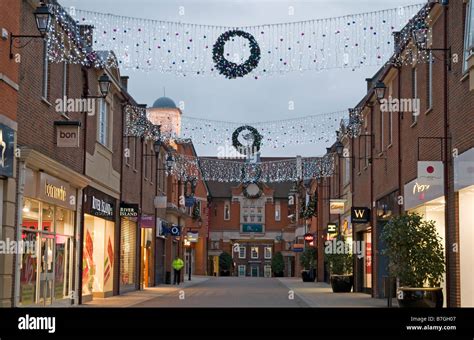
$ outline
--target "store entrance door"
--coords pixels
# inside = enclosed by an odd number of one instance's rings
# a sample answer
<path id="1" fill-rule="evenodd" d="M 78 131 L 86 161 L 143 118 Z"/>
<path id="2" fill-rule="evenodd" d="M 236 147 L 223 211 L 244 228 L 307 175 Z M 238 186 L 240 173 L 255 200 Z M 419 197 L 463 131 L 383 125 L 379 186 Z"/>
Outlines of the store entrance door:
<path id="1" fill-rule="evenodd" d="M 39 304 L 44 306 L 52 304 L 53 293 L 54 271 L 54 260 L 53 256 L 54 252 L 54 235 L 40 234 L 40 263 L 39 288 L 40 288 L 37 292 L 38 295 L 37 300 Z"/>

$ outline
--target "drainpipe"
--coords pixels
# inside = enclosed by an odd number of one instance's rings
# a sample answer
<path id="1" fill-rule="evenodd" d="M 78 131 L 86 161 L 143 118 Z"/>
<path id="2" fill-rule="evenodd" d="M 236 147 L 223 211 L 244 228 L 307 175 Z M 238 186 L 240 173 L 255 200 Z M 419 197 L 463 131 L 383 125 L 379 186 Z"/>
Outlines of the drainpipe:
<path id="1" fill-rule="evenodd" d="M 22 236 L 21 225 L 22 227 L 22 216 L 23 202 L 25 182 L 26 164 L 24 161 L 20 161 L 19 165 L 18 180 L 17 205 L 17 222 L 16 237 L 17 241 L 20 241 Z M 14 297 L 13 306 L 18 308 L 20 300 L 20 282 L 21 262 L 21 258 L 20 254 L 16 254 L 15 259 L 16 259 L 15 264 Z"/>
<path id="2" fill-rule="evenodd" d="M 372 221 L 371 236 L 372 243 L 373 245 L 377 244 L 376 239 L 376 231 L 375 233 L 376 225 L 376 213 L 374 213 L 374 209 L 376 205 L 374 201 L 374 186 L 373 165 L 373 161 L 374 135 L 374 105 L 371 103 L 369 104 L 370 108 L 370 157 L 371 161 L 369 165 L 370 167 L 370 204 L 372 207 L 372 212 L 371 217 Z M 377 273 L 375 259 L 376 258 L 374 248 L 371 252 L 371 256 L 372 272 L 373 272 L 372 279 L 372 297 L 376 297 L 376 291 L 378 294 L 376 283 L 376 275 Z M 367 143 L 367 141 L 364 142 Z"/>
<path id="3" fill-rule="evenodd" d="M 456 307 L 457 303 L 453 301 L 450 294 L 451 292 L 451 274 L 449 270 L 451 262 L 455 262 L 455 258 L 450 251 L 452 242 L 449 232 L 453 226 L 450 226 L 450 222 L 451 212 L 449 208 L 449 204 L 451 197 L 451 192 L 450 194 L 451 187 L 449 179 L 450 171 L 449 167 L 452 163 L 450 159 L 449 142 L 448 138 L 450 137 L 449 124 L 449 114 L 448 112 L 449 108 L 448 101 L 449 97 L 448 80 L 448 59 L 450 57 L 447 51 L 448 45 L 448 6 L 444 6 L 444 48 L 446 49 L 444 53 L 445 57 L 444 76 L 444 152 L 445 150 L 444 159 L 444 184 L 445 208 L 445 232 L 446 276 L 446 287 L 447 307 Z"/>
<path id="4" fill-rule="evenodd" d="M 403 118 L 403 113 L 399 111 L 398 116 L 398 129 L 397 133 L 398 137 L 398 178 L 399 196 L 403 195 L 402 172 L 402 153 L 401 149 L 402 145 L 401 140 L 401 125 Z M 400 103 L 401 97 L 401 67 L 397 67 L 398 89 L 398 99 Z M 398 207 L 399 215 L 401 215 L 403 211 L 402 210 L 402 205 L 398 204 Z"/>

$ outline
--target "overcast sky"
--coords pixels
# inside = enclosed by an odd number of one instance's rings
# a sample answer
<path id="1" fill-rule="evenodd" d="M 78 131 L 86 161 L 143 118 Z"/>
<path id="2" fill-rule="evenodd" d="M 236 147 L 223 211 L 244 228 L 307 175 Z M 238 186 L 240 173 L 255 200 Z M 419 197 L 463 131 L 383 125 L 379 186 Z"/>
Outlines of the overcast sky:
<path id="1" fill-rule="evenodd" d="M 176 102 L 185 101 L 185 115 L 213 119 L 248 122 L 263 121 L 299 117 L 314 114 L 344 110 L 357 104 L 364 95 L 366 89 L 365 78 L 371 77 L 377 71 L 377 67 L 366 67 L 355 71 L 347 69 L 329 70 L 320 72 L 288 73 L 282 76 L 261 77 L 257 82 L 252 77 L 234 80 L 228 80 L 222 77 L 182 77 L 156 72 L 127 71 L 121 70 L 121 74 L 130 76 L 129 91 L 139 103 L 152 105 L 155 100 L 163 95 L 163 88 L 166 87 L 166 95 Z M 240 26 L 297 21 L 331 17 L 385 9 L 406 5 L 423 3 L 424 0 L 304 0 L 296 1 L 274 0 L 134 0 L 58 0 L 64 6 L 73 6 L 77 8 L 127 16 L 202 24 L 210 24 L 232 26 Z M 328 145 L 319 144 L 290 147 L 283 149 L 262 149 L 262 156 L 320 156 Z M 203 147 L 196 143 L 196 148 L 199 156 L 216 155 L 217 147 Z M 294 101 L 294 111 L 288 111 L 288 101 Z M 185 6 L 185 16 L 179 15 L 179 6 Z M 294 7 L 294 15 L 288 16 L 288 6 Z"/>

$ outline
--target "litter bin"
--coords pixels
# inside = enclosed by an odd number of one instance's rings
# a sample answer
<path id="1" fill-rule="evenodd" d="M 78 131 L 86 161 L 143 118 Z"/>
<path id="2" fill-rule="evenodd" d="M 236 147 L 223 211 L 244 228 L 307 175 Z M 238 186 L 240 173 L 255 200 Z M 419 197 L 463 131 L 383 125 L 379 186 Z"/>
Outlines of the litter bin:
<path id="1" fill-rule="evenodd" d="M 171 272 L 169 271 L 167 271 L 165 275 L 165 284 L 171 284 Z"/>

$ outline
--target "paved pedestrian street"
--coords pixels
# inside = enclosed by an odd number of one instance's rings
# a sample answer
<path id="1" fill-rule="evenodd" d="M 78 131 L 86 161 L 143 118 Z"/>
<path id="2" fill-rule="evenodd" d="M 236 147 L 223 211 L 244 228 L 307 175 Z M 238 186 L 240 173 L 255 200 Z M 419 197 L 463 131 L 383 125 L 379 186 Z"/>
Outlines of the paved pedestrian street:
<path id="1" fill-rule="evenodd" d="M 214 277 L 196 276 L 190 281 L 186 281 L 179 286 L 169 285 L 163 285 L 132 292 L 106 299 L 96 299 L 89 303 L 84 304 L 84 307 L 156 307 L 160 308 L 199 307 L 221 307 L 225 308 L 240 307 L 285 307 L 292 308 L 304 307 L 386 307 L 386 300 L 378 299 L 373 299 L 370 295 L 361 293 L 333 293 L 329 285 L 325 283 L 303 283 L 300 278 L 263 278 L 241 277 Z"/>

